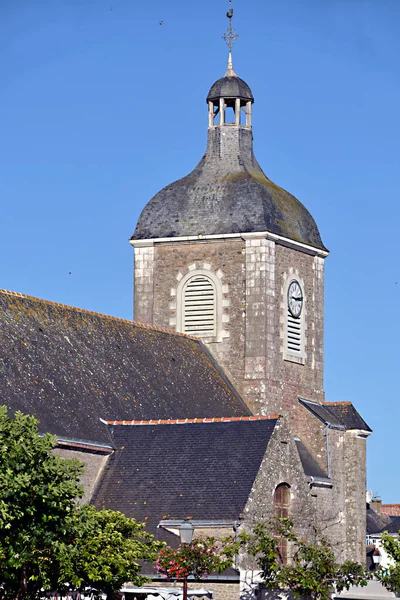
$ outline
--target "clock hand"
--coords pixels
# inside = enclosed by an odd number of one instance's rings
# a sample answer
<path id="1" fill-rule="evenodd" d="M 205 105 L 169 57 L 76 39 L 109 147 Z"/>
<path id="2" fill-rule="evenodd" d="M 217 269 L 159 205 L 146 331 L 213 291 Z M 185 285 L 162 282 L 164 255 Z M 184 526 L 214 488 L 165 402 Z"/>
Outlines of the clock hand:
<path id="1" fill-rule="evenodd" d="M 296 301 L 301 301 L 304 299 L 301 297 L 296 297 L 292 296 L 292 299 Z"/>

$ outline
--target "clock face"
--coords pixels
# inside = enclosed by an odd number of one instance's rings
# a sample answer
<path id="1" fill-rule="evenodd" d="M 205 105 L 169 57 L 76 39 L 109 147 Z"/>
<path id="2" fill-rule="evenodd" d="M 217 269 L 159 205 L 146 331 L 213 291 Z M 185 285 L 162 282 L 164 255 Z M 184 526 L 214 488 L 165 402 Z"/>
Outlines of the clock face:
<path id="1" fill-rule="evenodd" d="M 303 294 L 300 285 L 297 280 L 293 280 L 289 285 L 288 290 L 288 307 L 289 311 L 293 317 L 299 318 L 302 310 L 303 304 Z"/>

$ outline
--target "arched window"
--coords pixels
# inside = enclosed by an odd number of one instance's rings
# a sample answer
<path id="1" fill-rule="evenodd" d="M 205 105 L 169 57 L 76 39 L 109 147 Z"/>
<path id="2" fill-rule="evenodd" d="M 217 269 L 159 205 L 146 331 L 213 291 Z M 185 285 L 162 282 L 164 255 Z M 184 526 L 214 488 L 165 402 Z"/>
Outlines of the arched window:
<path id="1" fill-rule="evenodd" d="M 183 313 L 182 318 L 183 332 L 200 336 L 216 336 L 216 295 L 215 286 L 213 282 L 208 276 L 198 274 L 188 279 L 183 288 Z"/>
<path id="2" fill-rule="evenodd" d="M 220 342 L 229 335 L 225 328 L 225 324 L 229 322 L 228 308 L 229 304 L 228 293 L 228 286 L 222 286 L 221 280 L 224 276 L 220 268 L 216 271 L 209 262 L 199 266 L 194 263 L 188 266 L 188 271 L 184 276 L 180 271 L 176 278 L 179 282 L 176 289 L 171 289 L 171 297 L 176 298 L 170 305 L 171 309 L 176 311 L 171 325 L 175 325 L 176 331 L 200 337 L 207 343 L 214 342 Z"/>
<path id="3" fill-rule="evenodd" d="M 274 495 L 274 516 L 277 518 L 288 518 L 290 510 L 290 486 L 285 483 L 281 483 L 276 487 Z M 277 543 L 279 558 L 283 564 L 287 564 L 288 554 L 288 543 L 287 539 L 281 536 L 277 536 Z"/>

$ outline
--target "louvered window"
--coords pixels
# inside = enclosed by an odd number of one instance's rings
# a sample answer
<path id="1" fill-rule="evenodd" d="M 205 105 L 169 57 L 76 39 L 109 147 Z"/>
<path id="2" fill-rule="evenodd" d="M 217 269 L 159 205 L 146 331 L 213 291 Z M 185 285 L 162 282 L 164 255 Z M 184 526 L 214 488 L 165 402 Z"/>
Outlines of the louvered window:
<path id="1" fill-rule="evenodd" d="M 302 351 L 302 347 L 301 332 L 302 328 L 301 317 L 299 318 L 293 317 L 289 310 L 287 310 L 287 350 L 291 353 L 301 355 Z"/>
<path id="2" fill-rule="evenodd" d="M 216 299 L 215 288 L 212 281 L 207 277 L 203 275 L 196 275 L 189 279 L 186 284 L 184 289 L 183 308 L 183 326 L 184 332 L 195 335 L 202 336 L 212 336 L 216 334 Z"/>

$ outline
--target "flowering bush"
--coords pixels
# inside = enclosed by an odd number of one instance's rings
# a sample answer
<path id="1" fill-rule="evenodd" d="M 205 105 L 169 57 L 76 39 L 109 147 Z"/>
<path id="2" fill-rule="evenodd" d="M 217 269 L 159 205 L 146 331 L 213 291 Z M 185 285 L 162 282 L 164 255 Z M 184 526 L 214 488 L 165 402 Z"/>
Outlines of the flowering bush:
<path id="1" fill-rule="evenodd" d="M 175 548 L 168 546 L 159 553 L 156 564 L 156 568 L 160 575 L 165 578 L 174 579 L 184 579 L 191 575 L 196 579 L 202 579 L 208 574 L 216 572 L 222 572 L 232 564 L 232 558 L 229 553 L 227 554 L 222 550 L 218 550 L 214 538 L 198 538 L 190 544 L 182 544 Z"/>

